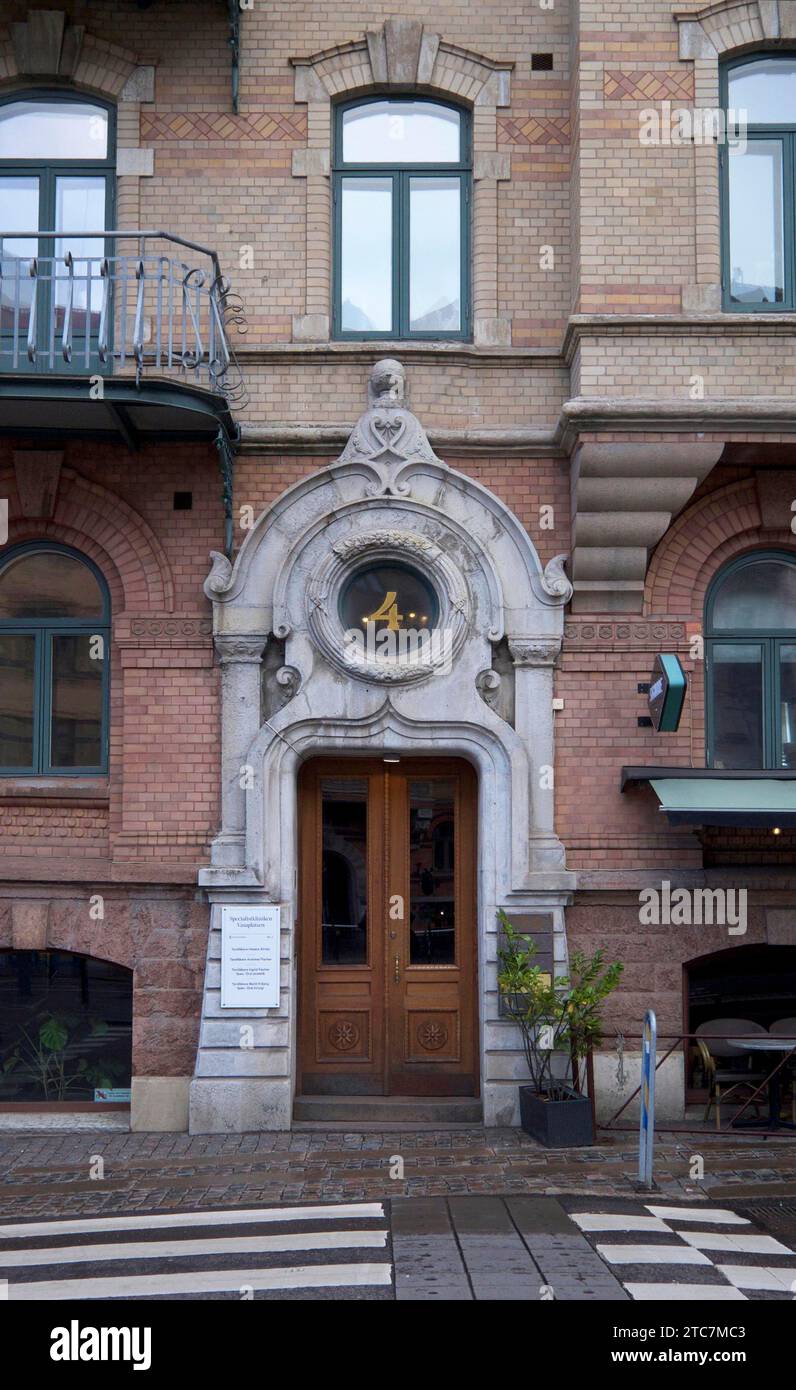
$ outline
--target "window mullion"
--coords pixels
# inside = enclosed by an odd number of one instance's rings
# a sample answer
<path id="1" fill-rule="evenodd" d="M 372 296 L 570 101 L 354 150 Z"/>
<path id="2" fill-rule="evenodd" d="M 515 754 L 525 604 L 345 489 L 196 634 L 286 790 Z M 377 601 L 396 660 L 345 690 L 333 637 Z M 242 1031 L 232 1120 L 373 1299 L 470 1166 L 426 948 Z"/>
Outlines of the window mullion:
<path id="1" fill-rule="evenodd" d="M 408 249 L 409 245 L 408 228 L 408 174 L 404 170 L 393 174 L 394 201 L 393 218 L 394 235 L 393 282 L 394 319 L 393 328 L 396 337 L 400 339 L 408 337 L 409 311 L 409 260 Z"/>
<path id="2" fill-rule="evenodd" d="M 52 684 L 52 630 L 44 629 L 38 634 L 41 646 L 40 661 L 40 682 L 38 688 L 37 708 L 40 722 L 38 746 L 38 761 L 37 772 L 41 774 L 50 772 Z"/>

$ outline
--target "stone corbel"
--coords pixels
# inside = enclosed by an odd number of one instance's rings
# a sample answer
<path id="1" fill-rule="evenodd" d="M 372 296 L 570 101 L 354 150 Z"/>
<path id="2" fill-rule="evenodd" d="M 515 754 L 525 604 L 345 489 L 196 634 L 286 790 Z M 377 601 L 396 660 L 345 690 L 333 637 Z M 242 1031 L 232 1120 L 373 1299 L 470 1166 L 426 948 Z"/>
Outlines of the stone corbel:
<path id="1" fill-rule="evenodd" d="M 641 612 L 649 553 L 669 528 L 673 517 L 684 508 L 697 487 L 720 458 L 723 443 L 672 444 L 594 443 L 581 445 L 574 457 L 571 476 L 573 531 L 572 573 L 574 588 L 572 607 L 573 612 Z"/>

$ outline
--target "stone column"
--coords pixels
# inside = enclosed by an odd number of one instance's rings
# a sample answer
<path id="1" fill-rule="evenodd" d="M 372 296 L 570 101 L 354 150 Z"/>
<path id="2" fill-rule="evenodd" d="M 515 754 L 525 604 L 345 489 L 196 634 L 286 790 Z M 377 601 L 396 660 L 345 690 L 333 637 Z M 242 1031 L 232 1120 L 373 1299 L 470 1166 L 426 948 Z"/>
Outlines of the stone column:
<path id="1" fill-rule="evenodd" d="M 509 638 L 509 647 L 514 664 L 515 684 L 515 728 L 528 749 L 531 784 L 529 790 L 530 823 L 529 828 L 529 871 L 539 873 L 562 867 L 565 859 L 564 850 L 554 830 L 554 763 L 553 670 L 561 645 L 561 638 L 557 636 Z"/>
<path id="2" fill-rule="evenodd" d="M 221 666 L 222 728 L 222 821 L 220 833 L 213 842 L 212 857 L 213 866 L 235 868 L 245 866 L 246 794 L 244 768 L 246 755 L 260 727 L 261 694 L 260 689 L 260 671 L 265 638 L 261 635 L 219 635 L 214 639 Z"/>

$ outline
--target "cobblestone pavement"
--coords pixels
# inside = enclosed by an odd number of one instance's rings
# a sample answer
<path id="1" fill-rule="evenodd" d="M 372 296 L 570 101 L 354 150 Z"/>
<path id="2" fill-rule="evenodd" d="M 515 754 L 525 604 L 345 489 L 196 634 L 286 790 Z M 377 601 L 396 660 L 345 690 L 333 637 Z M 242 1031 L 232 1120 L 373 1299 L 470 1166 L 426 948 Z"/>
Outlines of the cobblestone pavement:
<path id="1" fill-rule="evenodd" d="M 96 1133 L 0 1135 L 0 1215 L 20 1217 L 118 1213 L 287 1202 L 371 1201 L 403 1197 L 454 1197 L 460 1195 L 584 1195 L 593 1198 L 634 1196 L 639 1154 L 633 1133 L 609 1136 L 590 1149 L 547 1151 L 517 1129 L 366 1132 L 301 1131 L 223 1136 Z M 796 1136 L 732 1139 L 704 1134 L 661 1135 L 656 1144 L 655 1175 L 659 1194 L 681 1200 L 704 1198 L 741 1202 L 756 1196 L 796 1195 Z"/>

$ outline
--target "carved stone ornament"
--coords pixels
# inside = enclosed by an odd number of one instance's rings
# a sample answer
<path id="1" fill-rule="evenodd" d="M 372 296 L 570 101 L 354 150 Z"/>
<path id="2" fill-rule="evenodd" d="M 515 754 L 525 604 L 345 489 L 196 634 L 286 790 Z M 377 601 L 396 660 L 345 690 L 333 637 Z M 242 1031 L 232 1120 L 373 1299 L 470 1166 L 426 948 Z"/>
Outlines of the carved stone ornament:
<path id="1" fill-rule="evenodd" d="M 375 469 L 381 480 L 381 486 L 371 490 L 371 495 L 379 494 L 408 495 L 408 483 L 399 481 L 399 473 L 405 466 L 415 464 L 433 464 L 442 468 L 448 467 L 433 452 L 425 431 L 418 420 L 406 407 L 406 378 L 404 368 L 397 360 L 388 358 L 377 361 L 371 369 L 368 385 L 368 409 L 359 419 L 339 459 L 339 463 L 366 462 Z"/>
<path id="2" fill-rule="evenodd" d="M 543 588 L 546 593 L 566 603 L 573 597 L 573 586 L 565 571 L 565 564 L 569 557 L 567 554 L 559 554 L 551 559 L 545 567 L 541 583 Z"/>
<path id="3" fill-rule="evenodd" d="M 301 672 L 293 665 L 284 665 L 277 670 L 275 679 L 280 689 L 280 698 L 283 705 L 289 703 L 297 694 L 301 684 Z"/>
<path id="4" fill-rule="evenodd" d="M 233 570 L 231 562 L 223 553 L 214 550 L 210 551 L 211 571 L 204 584 L 204 592 L 210 600 L 223 594 L 230 588 L 232 580 Z"/>
<path id="5" fill-rule="evenodd" d="M 234 663 L 246 663 L 257 664 L 261 662 L 266 639 L 260 634 L 216 635 L 215 643 L 221 665 L 228 665 Z"/>
<path id="6" fill-rule="evenodd" d="M 334 543 L 305 590 L 305 612 L 311 636 L 326 659 L 348 676 L 371 683 L 392 684 L 415 682 L 449 670 L 467 635 L 470 623 L 471 602 L 467 584 L 458 568 L 438 544 L 425 534 L 383 527 L 370 532 L 355 532 Z M 370 556 L 374 562 L 410 563 L 420 568 L 434 588 L 440 606 L 436 628 L 422 632 L 420 640 L 393 653 L 383 649 L 379 637 L 371 649 L 360 632 L 345 631 L 339 611 L 340 593 L 350 578 L 360 570 Z"/>
<path id="7" fill-rule="evenodd" d="M 531 638 L 519 637 L 509 639 L 509 648 L 515 666 L 521 666 L 540 667 L 553 665 L 559 653 L 561 646 L 560 638 Z"/>
<path id="8" fill-rule="evenodd" d="M 492 668 L 487 668 L 476 675 L 475 684 L 480 696 L 491 709 L 496 707 L 501 685 L 501 675 Z"/>

